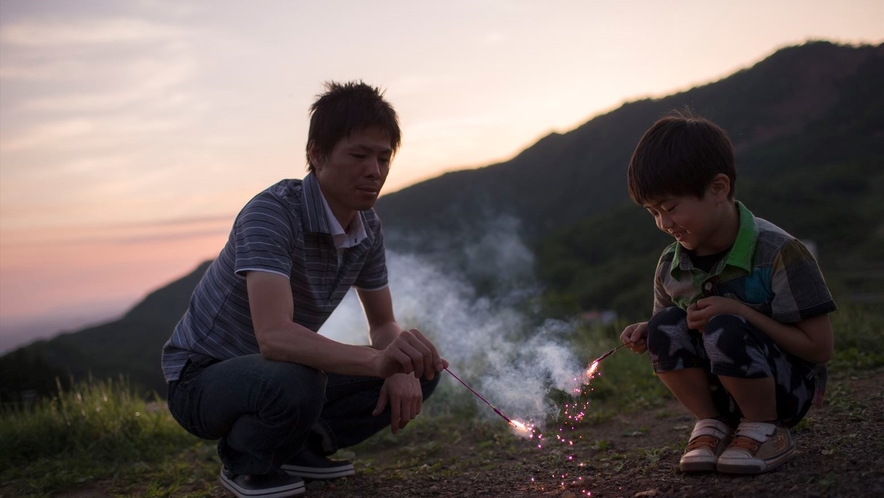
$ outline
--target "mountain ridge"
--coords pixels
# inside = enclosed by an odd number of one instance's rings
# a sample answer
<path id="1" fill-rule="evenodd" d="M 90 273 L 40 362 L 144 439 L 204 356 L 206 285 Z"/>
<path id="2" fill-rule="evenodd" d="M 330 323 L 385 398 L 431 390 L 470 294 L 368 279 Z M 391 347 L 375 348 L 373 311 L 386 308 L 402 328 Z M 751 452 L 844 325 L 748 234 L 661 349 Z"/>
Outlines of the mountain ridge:
<path id="1" fill-rule="evenodd" d="M 500 215 L 521 219 L 521 233 L 536 255 L 537 271 L 546 287 L 543 301 L 550 313 L 572 314 L 596 307 L 616 309 L 624 315 L 645 310 L 649 292 L 647 283 L 660 250 L 669 242 L 641 209 L 631 204 L 626 193 L 625 170 L 634 145 L 648 125 L 672 109 L 687 106 L 722 125 L 734 141 L 738 160 L 738 197 L 749 200 L 749 208 L 799 236 L 826 234 L 820 242 L 824 272 L 843 264 L 854 273 L 838 281 L 843 288 L 875 294 L 879 282 L 856 277 L 854 269 L 884 265 L 884 211 L 877 199 L 884 198 L 884 95 L 884 45 L 855 47 L 818 42 L 785 48 L 728 77 L 668 96 L 627 102 L 564 133 L 550 133 L 508 160 L 475 169 L 451 172 L 382 197 L 377 204 L 390 248 L 400 251 L 423 251 L 454 260 L 460 245 Z M 165 392 L 159 364 L 160 348 L 187 307 L 189 296 L 210 262 L 203 262 L 192 272 L 151 293 L 119 319 L 25 346 L 0 357 L 0 399 L 18 399 L 23 391 L 52 392 L 56 379 L 126 376 L 147 391 Z"/>

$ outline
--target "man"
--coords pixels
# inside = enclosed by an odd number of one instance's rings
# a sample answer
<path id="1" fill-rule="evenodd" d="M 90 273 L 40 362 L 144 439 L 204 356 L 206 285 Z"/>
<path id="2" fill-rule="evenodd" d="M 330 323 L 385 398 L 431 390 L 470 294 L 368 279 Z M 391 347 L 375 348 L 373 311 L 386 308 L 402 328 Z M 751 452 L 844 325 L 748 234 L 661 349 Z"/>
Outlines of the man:
<path id="1" fill-rule="evenodd" d="M 324 479 L 354 474 L 352 463 L 326 459 L 338 449 L 356 444 L 390 424 L 394 434 L 419 413 L 422 401 L 432 393 L 438 381 L 437 373 L 447 366 L 432 343 L 416 329 L 403 331 L 394 318 L 380 221 L 372 208 L 387 177 L 391 160 L 400 143 L 398 116 L 379 90 L 361 82 L 327 83 L 325 92 L 312 105 L 306 152 L 309 172 L 303 180 L 283 180 L 254 197 L 237 216 L 226 245 L 195 289 L 188 309 L 164 347 L 162 361 L 169 388 L 168 403 L 173 416 L 189 432 L 206 439 L 220 439 L 217 449 L 222 461 L 221 484 L 239 497 L 281 497 L 304 493 L 303 478 Z M 369 324 L 371 347 L 341 344 L 316 333 L 351 287 L 355 285 Z"/>

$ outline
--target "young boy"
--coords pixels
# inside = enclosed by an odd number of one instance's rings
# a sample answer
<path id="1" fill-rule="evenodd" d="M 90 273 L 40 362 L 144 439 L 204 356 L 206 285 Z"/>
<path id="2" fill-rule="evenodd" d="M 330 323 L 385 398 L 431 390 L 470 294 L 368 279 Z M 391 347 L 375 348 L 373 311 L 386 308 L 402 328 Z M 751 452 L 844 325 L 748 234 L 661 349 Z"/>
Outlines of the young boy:
<path id="1" fill-rule="evenodd" d="M 821 402 L 825 379 L 825 363 L 832 357 L 834 340 L 828 313 L 837 309 L 815 260 L 802 243 L 772 223 L 756 217 L 735 198 L 736 169 L 733 147 L 725 132 L 709 120 L 678 113 L 658 120 L 642 137 L 633 154 L 628 168 L 628 187 L 631 198 L 655 218 L 657 227 L 677 239 L 662 252 L 655 275 L 653 316 L 649 321 L 630 325 L 621 333 L 621 341 L 638 354 L 648 351 L 656 373 L 682 405 L 698 418 L 679 466 L 683 472 L 714 471 L 742 474 L 759 474 L 773 469 L 794 456 L 794 447 L 788 428 L 801 421 L 813 401 Z"/>

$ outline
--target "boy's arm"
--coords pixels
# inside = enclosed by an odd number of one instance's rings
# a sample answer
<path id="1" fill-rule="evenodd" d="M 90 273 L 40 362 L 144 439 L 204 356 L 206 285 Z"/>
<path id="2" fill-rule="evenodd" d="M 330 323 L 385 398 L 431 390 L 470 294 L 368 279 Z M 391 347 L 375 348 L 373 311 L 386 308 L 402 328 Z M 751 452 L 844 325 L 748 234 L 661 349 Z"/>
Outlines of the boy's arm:
<path id="1" fill-rule="evenodd" d="M 735 299 L 714 296 L 701 299 L 688 308 L 688 324 L 691 329 L 703 330 L 709 319 L 720 314 L 728 314 L 741 316 L 768 335 L 783 350 L 800 358 L 813 363 L 826 363 L 834 353 L 834 340 L 831 323 L 827 313 L 790 324 L 781 323 L 755 310 Z"/>

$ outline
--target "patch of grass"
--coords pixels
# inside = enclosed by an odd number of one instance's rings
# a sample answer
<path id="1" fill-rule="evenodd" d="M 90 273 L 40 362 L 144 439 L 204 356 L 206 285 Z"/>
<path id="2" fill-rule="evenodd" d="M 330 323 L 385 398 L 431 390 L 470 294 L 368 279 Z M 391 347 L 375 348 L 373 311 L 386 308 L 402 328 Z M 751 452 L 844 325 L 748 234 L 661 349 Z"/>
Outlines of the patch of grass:
<path id="1" fill-rule="evenodd" d="M 67 392 L 60 390 L 52 399 L 42 400 L 30 405 L 7 408 L 0 413 L 0 479 L 4 484 L 3 493 L 9 492 L 16 496 L 46 496 L 55 492 L 80 488 L 94 481 L 111 480 L 125 493 L 126 487 L 148 482 L 149 489 L 139 490 L 138 495 L 162 496 L 170 494 L 163 489 L 174 489 L 176 497 L 187 494 L 177 492 L 193 481 L 194 466 L 192 460 L 182 453 L 186 450 L 197 451 L 206 444 L 188 434 L 174 421 L 162 402 L 146 403 L 125 381 L 97 381 L 91 380 L 74 386 Z M 174 466 L 179 464 L 178 474 L 160 466 Z"/>
<path id="2" fill-rule="evenodd" d="M 884 346 L 880 340 L 884 327 L 884 313 L 870 306 L 855 304 L 843 305 L 838 311 L 830 315 L 835 336 L 835 354 L 829 365 L 831 371 L 837 373 L 853 373 L 873 369 L 884 365 Z"/>
<path id="3" fill-rule="evenodd" d="M 645 410 L 661 406 L 671 395 L 654 373 L 647 355 L 638 355 L 626 350 L 622 350 L 605 359 L 599 366 L 599 371 L 581 400 L 614 407 L 621 411 Z M 857 304 L 845 304 L 836 312 L 830 315 L 835 336 L 835 354 L 829 364 L 829 371 L 835 376 L 850 375 L 884 366 L 884 343 L 880 340 L 884 327 L 884 313 L 870 306 Z M 572 341 L 574 348 L 587 364 L 599 355 L 620 344 L 619 335 L 628 323 L 623 322 L 604 325 L 588 325 L 576 328 Z"/>
<path id="4" fill-rule="evenodd" d="M 598 451 L 603 452 L 610 450 L 612 447 L 611 441 L 604 439 L 598 439 L 592 444 L 591 448 Z"/>
<path id="5" fill-rule="evenodd" d="M 642 458 L 649 464 L 654 464 L 660 461 L 661 458 L 669 453 L 669 447 L 663 447 L 640 449 L 639 452 Z"/>
<path id="6" fill-rule="evenodd" d="M 193 498 L 212 496 L 217 490 L 217 474 L 221 464 L 211 443 L 189 435 L 173 420 L 163 402 L 147 402 L 124 382 L 87 381 L 29 406 L 0 411 L 0 496 L 41 497 L 78 489 L 95 489 L 118 496 L 178 497 Z M 362 474 L 384 473 L 391 479 L 404 479 L 414 472 L 430 473 L 441 478 L 459 475 L 467 469 L 493 465 L 502 458 L 537 450 L 538 439 L 521 439 L 476 401 L 469 392 L 452 383 L 442 383 L 432 401 L 425 405 L 421 415 L 395 436 L 386 429 L 359 445 L 339 453 L 340 459 L 358 457 Z M 660 408 L 670 395 L 653 373 L 648 357 L 623 350 L 604 360 L 586 392 L 575 398 L 556 391 L 550 397 L 562 406 L 565 401 L 587 407 L 580 424 L 595 424 L 612 418 L 617 413 L 653 409 L 660 418 L 667 414 Z M 836 335 L 836 352 L 829 369 L 834 374 L 825 401 L 848 420 L 864 420 L 872 416 L 867 405 L 850 393 L 845 378 L 884 366 L 884 348 L 879 339 L 884 327 L 884 315 L 864 307 L 845 306 L 832 317 Z M 625 324 L 579 327 L 571 337 L 573 349 L 586 363 L 619 344 L 619 334 Z M 618 471 L 626 460 L 608 439 L 578 443 L 599 452 L 598 464 Z M 571 452 L 553 448 L 556 428 L 562 420 L 548 421 L 542 448 L 548 465 L 565 463 Z M 651 465 L 676 449 L 645 449 L 640 457 Z M 648 427 L 620 427 L 624 436 L 646 435 Z M 850 434 L 834 440 L 822 451 L 839 452 Z M 820 477 L 823 490 L 831 486 L 835 476 Z M 797 432 L 813 426 L 811 416 L 795 428 Z"/>
<path id="7" fill-rule="evenodd" d="M 600 363 L 598 370 L 590 384 L 590 388 L 585 394 L 585 398 L 596 403 L 610 404 L 620 411 L 646 410 L 658 407 L 671 396 L 663 384 L 657 379 L 647 355 L 635 354 L 624 348 L 611 355 Z M 574 333 L 573 346 L 583 361 L 588 364 L 598 356 L 621 344 L 619 340 L 619 335 L 627 324 L 623 323 L 615 323 L 606 325 L 590 325 L 579 327 Z"/>

